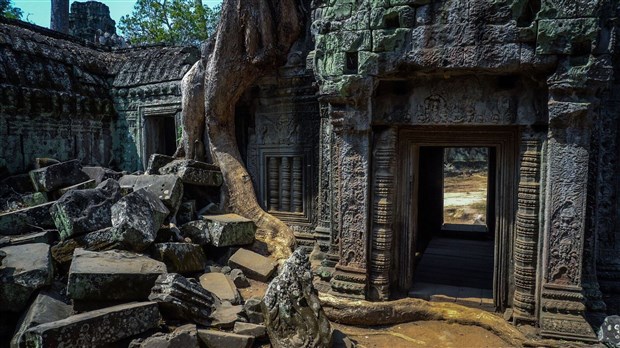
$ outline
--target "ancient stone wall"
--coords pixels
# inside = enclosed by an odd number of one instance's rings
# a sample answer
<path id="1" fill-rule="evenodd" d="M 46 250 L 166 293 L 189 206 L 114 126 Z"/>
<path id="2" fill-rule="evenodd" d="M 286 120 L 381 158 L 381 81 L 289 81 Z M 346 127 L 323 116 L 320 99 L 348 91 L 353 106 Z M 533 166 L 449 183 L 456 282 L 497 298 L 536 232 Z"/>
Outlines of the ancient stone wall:
<path id="1" fill-rule="evenodd" d="M 110 35 L 116 35 L 115 21 L 111 19 L 108 6 L 102 3 L 95 1 L 88 1 L 86 2 L 73 2 L 71 5 L 71 11 L 69 14 L 69 33 L 72 35 L 88 41 L 97 42 L 98 37 L 106 33 Z"/>

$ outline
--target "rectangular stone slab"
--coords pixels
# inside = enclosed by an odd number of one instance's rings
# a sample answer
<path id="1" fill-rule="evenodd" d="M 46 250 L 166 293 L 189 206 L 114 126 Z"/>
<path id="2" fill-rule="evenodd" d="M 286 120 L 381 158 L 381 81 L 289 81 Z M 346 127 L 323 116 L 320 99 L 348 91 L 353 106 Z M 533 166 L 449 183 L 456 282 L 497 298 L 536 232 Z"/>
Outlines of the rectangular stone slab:
<path id="1" fill-rule="evenodd" d="M 49 202 L 36 206 L 0 214 L 0 234 L 7 235 L 17 235 L 39 230 L 35 227 L 50 228 L 55 228 L 54 222 L 50 213 L 50 209 L 54 202 Z"/>
<path id="2" fill-rule="evenodd" d="M 81 171 L 81 162 L 78 160 L 70 160 L 72 161 L 63 162 L 39 169 L 32 170 L 29 174 L 34 186 L 37 191 L 48 192 L 54 191 L 60 188 L 69 186 L 90 180 L 89 179 L 88 175 Z"/>
<path id="3" fill-rule="evenodd" d="M 228 301 L 233 304 L 237 304 L 239 302 L 240 298 L 239 292 L 234 284 L 227 276 L 222 273 L 215 273 L 207 273 L 200 276 L 199 280 L 202 287 L 207 290 L 211 292 L 217 296 L 223 301 Z"/>
<path id="4" fill-rule="evenodd" d="M 72 316 L 65 319 L 39 325 L 26 331 L 24 336 L 29 347 L 92 347 L 115 342 L 158 327 L 161 317 L 157 304 L 153 302 L 142 302 L 119 305 Z"/>
<path id="5" fill-rule="evenodd" d="M 158 275 L 166 273 L 166 267 L 164 263 L 152 259 L 147 256 L 126 251 L 113 250 L 98 252 L 87 251 L 82 249 L 76 249 L 73 258 L 70 269 L 67 290 L 69 297 L 75 300 L 110 301 L 124 300 L 130 301 L 147 299 Z"/>
<path id="6" fill-rule="evenodd" d="M 208 229 L 212 245 L 218 247 L 242 245 L 250 244 L 254 242 L 256 227 L 253 221 L 236 214 L 223 214 L 221 215 L 206 215 L 201 217 L 208 222 Z"/>
<path id="7" fill-rule="evenodd" d="M 264 282 L 267 282 L 276 269 L 277 264 L 270 259 L 254 252 L 244 249 L 240 249 L 229 258 L 228 265 L 232 268 L 238 268 L 242 270 L 247 277 L 253 279 Z"/>
<path id="8" fill-rule="evenodd" d="M 208 348 L 229 348 L 233 347 L 240 348 L 248 348 L 252 346 L 254 339 L 252 336 L 242 335 L 231 333 L 213 330 L 206 330 L 198 329 L 198 336 Z"/>

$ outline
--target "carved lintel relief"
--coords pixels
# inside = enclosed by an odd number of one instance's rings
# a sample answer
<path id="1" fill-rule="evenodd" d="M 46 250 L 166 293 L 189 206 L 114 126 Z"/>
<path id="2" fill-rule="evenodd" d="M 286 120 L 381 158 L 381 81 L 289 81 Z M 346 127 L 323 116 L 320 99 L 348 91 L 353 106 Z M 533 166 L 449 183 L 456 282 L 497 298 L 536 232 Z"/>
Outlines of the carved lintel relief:
<path id="1" fill-rule="evenodd" d="M 524 134 L 522 141 L 522 148 L 520 168 L 520 179 L 518 187 L 518 208 L 516 216 L 516 235 L 514 247 L 514 276 L 515 288 L 513 304 L 513 317 L 515 322 L 536 322 L 536 281 L 539 223 L 540 177 L 540 161 L 541 141 L 529 134 Z"/>
<path id="2" fill-rule="evenodd" d="M 373 167 L 374 172 L 372 194 L 372 217 L 370 263 L 370 283 L 369 296 L 371 300 L 388 300 L 390 295 L 390 278 L 389 273 L 391 265 L 392 255 L 394 208 L 394 188 L 396 167 L 395 162 L 397 133 L 394 127 L 381 131 L 376 137 L 373 158 Z"/>

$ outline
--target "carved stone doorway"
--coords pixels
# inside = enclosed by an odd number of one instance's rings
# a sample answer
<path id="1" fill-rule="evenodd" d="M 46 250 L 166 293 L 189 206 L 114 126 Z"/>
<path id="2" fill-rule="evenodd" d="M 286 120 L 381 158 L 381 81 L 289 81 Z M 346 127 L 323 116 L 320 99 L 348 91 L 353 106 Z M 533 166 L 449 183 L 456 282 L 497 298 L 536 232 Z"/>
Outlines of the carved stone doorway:
<path id="1" fill-rule="evenodd" d="M 392 287 L 399 292 L 407 292 L 414 284 L 417 244 L 420 237 L 419 214 L 424 213 L 424 203 L 420 199 L 420 189 L 428 189 L 422 181 L 424 160 L 421 161 L 420 153 L 429 148 L 460 147 L 484 147 L 492 149 L 494 163 L 489 187 L 492 221 L 488 222 L 489 230 L 494 232 L 489 240 L 495 241 L 492 246 L 493 260 L 492 292 L 494 306 L 502 310 L 511 304 L 513 290 L 513 267 L 512 242 L 514 231 L 514 218 L 517 200 L 518 156 L 518 127 L 439 127 L 426 126 L 402 129 L 398 137 L 398 176 L 395 186 L 403 189 L 396 190 L 397 210 L 395 220 L 395 243 L 392 274 L 398 275 L 391 279 Z"/>

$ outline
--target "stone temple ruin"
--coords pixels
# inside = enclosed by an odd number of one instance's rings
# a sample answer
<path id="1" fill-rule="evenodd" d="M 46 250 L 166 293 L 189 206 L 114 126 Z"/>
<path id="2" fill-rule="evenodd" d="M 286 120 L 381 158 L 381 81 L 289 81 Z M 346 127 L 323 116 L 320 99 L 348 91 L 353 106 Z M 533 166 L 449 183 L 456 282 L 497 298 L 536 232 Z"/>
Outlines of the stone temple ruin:
<path id="1" fill-rule="evenodd" d="M 469 248 L 479 250 L 489 262 L 462 270 L 459 249 L 446 247 L 453 257 L 439 260 L 437 273 L 456 271 L 472 288 L 481 288 L 488 305 L 515 324 L 533 324 L 542 337 L 596 342 L 596 331 L 606 316 L 620 313 L 620 164 L 619 84 L 616 75 L 620 66 L 618 31 L 620 6 L 612 0 L 350 0 L 304 2 L 311 16 L 306 34 L 296 43 L 278 73 L 263 79 L 236 104 L 236 137 L 262 207 L 294 229 L 298 245 L 310 254 L 318 291 L 348 298 L 387 301 L 415 293 L 425 255 L 435 239 L 467 239 Z M 5 186 L 20 194 L 20 208 L 37 209 L 60 197 L 65 187 L 92 179 L 92 175 L 45 190 L 36 190 L 23 174 L 31 170 L 34 158 L 51 158 L 64 162 L 77 158 L 85 168 L 104 167 L 127 172 L 148 170 L 150 174 L 177 175 L 186 189 L 213 179 L 218 167 L 197 162 L 169 163 L 174 152 L 181 126 L 180 80 L 200 55 L 197 48 L 155 46 L 115 49 L 21 22 L 0 18 L 0 175 Z M 451 234 L 442 224 L 442 155 L 445 148 L 488 148 L 488 184 L 485 227 L 468 239 L 466 230 Z M 219 191 L 208 187 L 179 197 L 175 205 L 160 207 L 165 221 L 171 212 L 200 209 L 212 202 L 211 212 L 221 212 Z M 2 207 L 10 212 L 0 215 L 0 231 L 10 239 L 36 229 L 30 227 L 37 219 L 17 228 L 10 207 Z M 431 280 L 426 291 L 432 296 L 442 288 Z M 114 177 L 114 172 L 101 169 L 101 177 L 123 180 L 139 180 Z M 199 173 L 200 179 L 185 179 L 181 169 Z M 88 251 L 75 252 L 66 259 L 88 258 Z M 162 287 L 180 280 L 155 278 Z M 77 241 L 72 250 L 89 242 Z M 61 236 L 61 244 L 73 239 Z"/>

